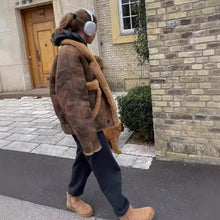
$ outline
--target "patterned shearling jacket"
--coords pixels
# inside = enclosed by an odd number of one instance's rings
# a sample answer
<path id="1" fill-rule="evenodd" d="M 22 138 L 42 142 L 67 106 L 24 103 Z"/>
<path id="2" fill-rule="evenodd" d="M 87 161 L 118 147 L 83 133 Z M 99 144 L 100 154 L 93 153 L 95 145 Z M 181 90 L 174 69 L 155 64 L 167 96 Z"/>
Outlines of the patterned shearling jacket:
<path id="1" fill-rule="evenodd" d="M 61 124 L 62 130 L 67 134 L 76 135 L 83 149 L 84 154 L 90 155 L 102 148 L 96 132 L 107 128 L 115 126 L 114 120 L 107 97 L 99 85 L 99 91 L 101 91 L 100 102 L 95 114 L 95 116 L 93 110 L 97 104 L 98 96 L 97 90 L 87 90 L 87 83 L 97 81 L 90 67 L 90 60 L 75 46 L 71 42 L 75 40 L 68 39 L 65 44 L 65 39 L 53 62 L 50 75 L 50 82 L 49 87 L 50 91 L 50 95 L 55 112 Z M 83 44 L 75 41 L 78 46 Z"/>

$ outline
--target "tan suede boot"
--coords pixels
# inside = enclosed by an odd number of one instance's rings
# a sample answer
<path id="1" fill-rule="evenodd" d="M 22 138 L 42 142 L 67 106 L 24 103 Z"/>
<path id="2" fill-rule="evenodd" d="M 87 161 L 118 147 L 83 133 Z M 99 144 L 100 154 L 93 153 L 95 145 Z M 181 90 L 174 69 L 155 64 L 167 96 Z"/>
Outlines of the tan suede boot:
<path id="1" fill-rule="evenodd" d="M 67 196 L 66 207 L 69 209 L 77 213 L 79 216 L 84 217 L 89 217 L 93 215 L 93 209 L 90 205 L 86 203 L 82 200 L 81 200 L 80 196 L 74 196 L 70 195 L 67 191 L 66 193 Z"/>
<path id="2" fill-rule="evenodd" d="M 124 215 L 119 217 L 120 220 L 152 220 L 152 219 L 154 215 L 154 209 L 151 207 L 146 207 L 133 209 L 133 208 L 130 203 L 128 210 Z"/>

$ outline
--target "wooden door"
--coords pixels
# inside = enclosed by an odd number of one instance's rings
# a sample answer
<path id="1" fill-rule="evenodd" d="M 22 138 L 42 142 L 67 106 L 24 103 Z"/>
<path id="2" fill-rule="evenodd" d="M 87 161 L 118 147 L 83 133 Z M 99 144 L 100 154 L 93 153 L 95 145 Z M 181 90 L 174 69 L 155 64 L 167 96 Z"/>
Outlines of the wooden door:
<path id="1" fill-rule="evenodd" d="M 34 88 L 47 87 L 49 86 L 49 79 L 50 71 L 54 57 L 56 56 L 57 51 L 57 47 L 54 47 L 50 39 L 53 31 L 55 27 L 53 9 L 51 4 L 46 6 L 42 6 L 34 8 L 28 9 L 22 11 L 22 15 L 23 25 L 25 33 L 27 54 L 28 56 L 29 64 L 33 86 Z"/>

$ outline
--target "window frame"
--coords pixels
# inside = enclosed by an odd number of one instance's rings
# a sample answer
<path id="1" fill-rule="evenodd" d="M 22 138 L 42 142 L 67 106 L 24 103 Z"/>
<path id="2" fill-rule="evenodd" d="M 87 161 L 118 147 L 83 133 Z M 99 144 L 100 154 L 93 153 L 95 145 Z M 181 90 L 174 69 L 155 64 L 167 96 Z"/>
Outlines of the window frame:
<path id="1" fill-rule="evenodd" d="M 111 22 L 112 32 L 112 38 L 113 44 L 131 43 L 135 41 L 137 36 L 137 34 L 130 34 L 122 35 L 120 29 L 120 22 L 119 11 L 119 7 L 118 0 L 111 0 L 109 1 L 110 7 Z"/>
<path id="2" fill-rule="evenodd" d="M 130 0 L 129 1 L 128 3 L 124 4 L 122 4 L 122 0 L 117 0 L 118 2 L 118 10 L 119 14 L 120 30 L 120 34 L 123 35 L 130 35 L 135 34 L 135 28 L 133 28 L 125 30 L 123 26 L 124 25 L 123 20 L 124 16 L 123 18 L 123 5 L 129 5 L 129 11 L 130 15 L 126 17 L 129 17 L 130 19 L 130 21 L 132 26 L 131 18 L 136 16 L 131 16 L 131 7 L 130 7 L 131 5 Z M 138 1 L 139 3 L 139 0 L 135 0 Z"/>

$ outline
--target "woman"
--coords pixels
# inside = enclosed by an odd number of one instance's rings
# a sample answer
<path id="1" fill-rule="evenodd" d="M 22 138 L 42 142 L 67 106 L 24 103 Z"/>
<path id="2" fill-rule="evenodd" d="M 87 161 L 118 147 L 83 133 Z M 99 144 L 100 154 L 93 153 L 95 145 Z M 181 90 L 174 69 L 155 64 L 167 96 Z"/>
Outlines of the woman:
<path id="1" fill-rule="evenodd" d="M 93 171 L 96 178 L 102 191 L 110 203 L 115 214 L 122 220 L 152 220 L 155 211 L 150 207 L 134 209 L 126 197 L 122 194 L 121 171 L 119 166 L 114 158 L 103 131 L 103 129 L 117 125 L 120 122 L 118 118 L 116 106 L 112 97 L 111 92 L 98 64 L 94 57 L 87 48 L 87 44 L 91 44 L 95 37 L 97 20 L 90 10 L 85 9 L 81 9 L 73 13 L 68 13 L 61 19 L 59 27 L 55 29 L 51 40 L 55 46 L 60 46 L 58 53 L 54 60 L 50 77 L 50 94 L 55 112 L 60 121 L 64 133 L 72 135 L 77 145 L 76 157 L 72 167 L 72 175 L 67 192 L 67 208 L 75 212 L 84 218 L 93 215 L 93 210 L 91 206 L 83 201 L 80 197 L 83 193 L 86 182 L 89 175 Z M 88 91 L 86 87 L 87 83 L 94 83 L 94 90 Z"/>

